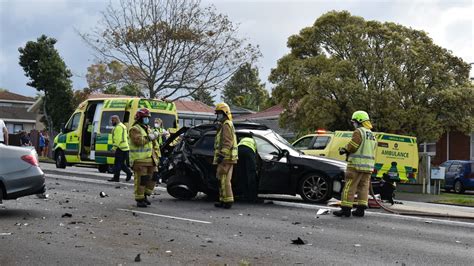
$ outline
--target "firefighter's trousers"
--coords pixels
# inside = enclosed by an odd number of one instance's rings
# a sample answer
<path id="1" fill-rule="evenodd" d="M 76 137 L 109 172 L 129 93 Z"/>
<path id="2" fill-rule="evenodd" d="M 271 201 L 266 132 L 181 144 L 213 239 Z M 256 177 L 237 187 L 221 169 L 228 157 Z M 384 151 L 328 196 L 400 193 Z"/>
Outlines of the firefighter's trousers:
<path id="1" fill-rule="evenodd" d="M 238 193 L 242 193 L 244 199 L 251 202 L 256 202 L 258 194 L 257 191 L 258 186 L 257 183 L 256 158 L 255 152 L 250 148 L 246 146 L 242 145 L 238 147 L 238 162 L 235 169 L 236 173 L 236 177 L 232 180 L 234 183 L 237 182 Z M 236 188 L 235 183 L 233 188 Z"/>
<path id="2" fill-rule="evenodd" d="M 152 195 L 156 182 L 153 178 L 153 173 L 157 167 L 154 166 L 133 166 L 134 174 L 134 190 L 135 200 L 139 201 L 144 199 L 146 194 L 148 196 Z"/>
<path id="3" fill-rule="evenodd" d="M 217 165 L 217 172 L 216 174 L 220 184 L 219 191 L 219 198 L 220 202 L 229 203 L 235 202 L 234 201 L 231 182 L 233 169 L 233 164 L 224 162 L 221 163 Z"/>
<path id="4" fill-rule="evenodd" d="M 368 195 L 369 191 L 370 179 L 371 173 L 358 172 L 353 169 L 348 168 L 345 177 L 345 186 L 343 190 L 342 198 L 341 207 L 348 207 L 352 208 L 354 204 L 367 207 L 368 205 Z M 354 202 L 355 193 L 357 196 L 357 202 Z"/>

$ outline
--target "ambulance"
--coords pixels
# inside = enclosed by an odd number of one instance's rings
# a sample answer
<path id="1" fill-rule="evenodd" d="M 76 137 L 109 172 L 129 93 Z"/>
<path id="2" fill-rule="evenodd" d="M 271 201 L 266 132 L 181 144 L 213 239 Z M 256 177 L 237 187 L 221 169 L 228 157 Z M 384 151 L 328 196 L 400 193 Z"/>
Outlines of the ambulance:
<path id="1" fill-rule="evenodd" d="M 148 108 L 151 114 L 150 123 L 153 123 L 155 118 L 161 118 L 164 128 L 172 133 L 177 131 L 178 125 L 178 117 L 175 103 L 152 99 L 124 97 L 122 98 L 92 98 L 83 102 L 79 105 L 66 124 L 62 128 L 61 133 L 56 136 L 54 140 L 54 157 L 57 168 L 63 168 L 76 164 L 96 165 L 100 172 L 111 172 L 114 164 L 114 151 L 112 151 L 112 137 L 111 133 L 113 128 L 111 120 L 111 116 L 118 115 L 122 123 L 126 125 L 128 129 L 133 125 L 135 113 L 141 108 Z"/>
<path id="2" fill-rule="evenodd" d="M 417 173 L 419 160 L 418 155 L 418 145 L 415 137 L 378 132 L 374 132 L 376 137 L 377 143 L 375 158 L 375 167 L 372 177 L 387 180 L 404 183 L 411 183 L 416 182 Z M 315 134 L 306 135 L 296 140 L 293 145 L 296 149 L 301 151 L 308 155 L 327 157 L 344 161 L 346 160 L 346 155 L 339 155 L 339 147 L 345 147 L 352 137 L 352 131 L 342 131 L 328 132 L 324 130 L 317 130 Z"/>

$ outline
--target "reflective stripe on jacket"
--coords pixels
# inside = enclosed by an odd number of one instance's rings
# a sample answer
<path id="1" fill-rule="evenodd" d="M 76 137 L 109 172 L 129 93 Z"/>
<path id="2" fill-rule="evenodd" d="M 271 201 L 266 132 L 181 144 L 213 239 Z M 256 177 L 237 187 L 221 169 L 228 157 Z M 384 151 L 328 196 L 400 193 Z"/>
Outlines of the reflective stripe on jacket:
<path id="1" fill-rule="evenodd" d="M 244 137 L 246 138 L 242 138 L 239 143 L 238 146 L 244 146 L 248 147 L 253 150 L 254 153 L 256 153 L 256 143 L 254 139 L 250 137 Z"/>
<path id="2" fill-rule="evenodd" d="M 348 168 L 352 168 L 359 172 L 363 172 L 372 173 L 374 168 L 375 160 L 375 149 L 377 144 L 375 138 L 373 134 L 369 129 L 362 127 L 355 129 L 360 131 L 361 137 L 361 142 L 356 152 L 349 155 L 348 160 Z"/>
<path id="3" fill-rule="evenodd" d="M 236 163 L 238 158 L 237 142 L 236 138 L 235 131 L 233 124 L 230 120 L 225 120 L 222 125 L 220 129 L 218 129 L 215 139 L 214 152 L 214 159 L 213 164 L 217 164 L 217 159 L 219 155 L 223 156 L 225 161 L 229 163 Z"/>
<path id="4" fill-rule="evenodd" d="M 151 163 L 152 161 L 152 154 L 153 146 L 152 142 L 148 140 L 148 134 L 140 125 L 136 124 L 130 129 L 130 152 L 129 157 L 130 155 L 130 164 L 133 165 L 134 161 L 139 160 L 147 160 L 149 159 Z M 132 134 L 136 134 L 132 131 L 138 132 L 140 133 L 140 137 L 143 145 L 139 145 L 135 144 L 132 140 Z"/>
<path id="5" fill-rule="evenodd" d="M 164 131 L 164 129 L 162 128 L 153 128 L 153 132 L 158 132 L 159 134 L 158 138 L 157 139 L 158 144 L 161 146 L 163 144 L 162 135 Z"/>
<path id="6" fill-rule="evenodd" d="M 113 146 L 123 151 L 128 151 L 130 150 L 128 140 L 128 132 L 126 126 L 122 123 L 118 123 L 114 128 L 112 131 L 112 134 Z"/>

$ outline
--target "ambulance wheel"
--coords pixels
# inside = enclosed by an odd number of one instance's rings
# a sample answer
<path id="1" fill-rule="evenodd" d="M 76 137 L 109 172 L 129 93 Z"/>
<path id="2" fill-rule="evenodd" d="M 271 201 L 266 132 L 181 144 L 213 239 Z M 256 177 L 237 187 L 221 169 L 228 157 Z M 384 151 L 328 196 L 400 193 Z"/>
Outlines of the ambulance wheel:
<path id="1" fill-rule="evenodd" d="M 66 167 L 66 159 L 63 151 L 62 150 L 58 150 L 56 153 L 55 163 L 57 168 L 65 169 Z"/>
<path id="2" fill-rule="evenodd" d="M 107 167 L 107 171 L 109 174 L 113 174 L 114 172 L 114 165 L 107 165 L 108 169 Z"/>
<path id="3" fill-rule="evenodd" d="M 459 194 L 465 193 L 464 192 L 465 190 L 463 184 L 462 185 L 461 181 L 457 180 L 454 185 L 454 191 Z"/>
<path id="4" fill-rule="evenodd" d="M 314 203 L 324 203 L 328 201 L 332 196 L 332 185 L 329 178 L 316 173 L 314 174 L 310 174 L 304 177 L 300 182 L 298 188 L 298 192 L 304 201 Z"/>
<path id="5" fill-rule="evenodd" d="M 100 173 L 105 173 L 107 172 L 109 167 L 107 166 L 109 165 L 100 165 L 99 164 L 98 169 Z"/>

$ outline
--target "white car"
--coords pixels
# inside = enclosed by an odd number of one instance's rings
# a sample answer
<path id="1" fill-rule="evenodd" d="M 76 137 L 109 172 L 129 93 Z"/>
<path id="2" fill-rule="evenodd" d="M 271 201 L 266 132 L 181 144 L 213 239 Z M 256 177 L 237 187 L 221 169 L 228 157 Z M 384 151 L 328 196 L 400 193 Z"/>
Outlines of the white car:
<path id="1" fill-rule="evenodd" d="M 0 144 L 0 201 L 5 200 L 14 199 L 25 196 L 44 193 L 45 191 L 45 180 L 43 171 L 39 168 L 38 156 L 34 148 L 28 148 L 3 145 L 5 144 Z"/>

